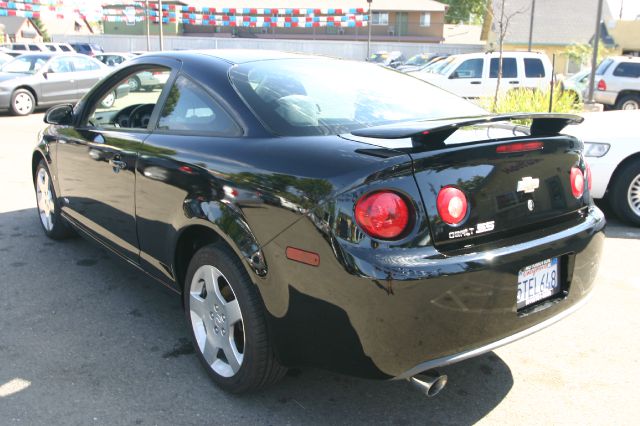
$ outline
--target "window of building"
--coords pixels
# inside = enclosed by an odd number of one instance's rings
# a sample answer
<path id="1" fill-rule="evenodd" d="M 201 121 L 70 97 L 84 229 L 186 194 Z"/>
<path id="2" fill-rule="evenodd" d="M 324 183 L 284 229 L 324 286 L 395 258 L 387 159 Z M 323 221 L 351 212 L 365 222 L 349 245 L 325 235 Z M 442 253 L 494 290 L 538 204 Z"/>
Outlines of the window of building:
<path id="1" fill-rule="evenodd" d="M 517 64 L 515 58 L 502 58 L 502 78 L 517 78 Z M 499 58 L 492 58 L 490 65 L 490 78 L 497 78 L 499 69 Z"/>
<path id="2" fill-rule="evenodd" d="M 219 135 L 236 136 L 240 134 L 240 130 L 233 120 L 213 98 L 204 92 L 202 88 L 187 78 L 180 76 L 176 81 L 169 93 L 158 124 L 158 129 L 165 130 L 214 133 Z"/>
<path id="3" fill-rule="evenodd" d="M 452 74 L 450 78 L 454 79 L 471 78 L 482 78 L 482 75 L 484 59 L 468 59 L 463 62 L 458 67 Z"/>
<path id="4" fill-rule="evenodd" d="M 430 27 L 431 25 L 431 14 L 428 12 L 423 12 L 425 13 L 421 13 L 420 20 L 420 26 L 423 27 Z"/>
<path id="5" fill-rule="evenodd" d="M 626 62 L 620 62 L 613 72 L 614 76 L 620 77 L 639 78 L 640 76 L 640 63 Z"/>
<path id="6" fill-rule="evenodd" d="M 525 77 L 530 78 L 541 78 L 545 77 L 545 71 L 544 66 L 541 60 L 536 58 L 524 58 Z"/>
<path id="7" fill-rule="evenodd" d="M 389 23 L 389 14 L 385 12 L 373 12 L 372 15 L 372 25 L 388 25 Z"/>

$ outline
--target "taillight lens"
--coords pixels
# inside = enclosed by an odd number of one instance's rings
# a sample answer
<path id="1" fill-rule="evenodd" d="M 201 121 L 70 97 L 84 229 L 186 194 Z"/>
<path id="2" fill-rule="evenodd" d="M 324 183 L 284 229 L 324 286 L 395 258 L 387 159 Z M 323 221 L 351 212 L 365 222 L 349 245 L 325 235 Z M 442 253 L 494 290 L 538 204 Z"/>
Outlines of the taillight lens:
<path id="1" fill-rule="evenodd" d="M 405 231 L 410 221 L 410 210 L 405 200 L 399 194 L 389 191 L 379 191 L 364 196 L 357 201 L 355 208 L 355 214 L 358 225 L 369 235 L 375 238 L 386 239 L 395 239 L 402 235 Z"/>
<path id="2" fill-rule="evenodd" d="M 588 188 L 590 192 L 592 188 L 592 175 L 590 166 L 587 162 L 585 171 L 587 182 Z"/>
<path id="3" fill-rule="evenodd" d="M 598 83 L 597 85 L 597 89 L 601 91 L 605 91 L 607 90 L 607 86 L 605 81 L 602 78 Z"/>
<path id="4" fill-rule="evenodd" d="M 467 199 L 464 193 L 457 188 L 449 186 L 441 189 L 437 198 L 437 207 L 438 213 L 444 222 L 450 225 L 456 225 L 463 221 L 467 215 L 468 207 Z"/>
<path id="5" fill-rule="evenodd" d="M 577 167 L 573 167 L 571 170 L 570 176 L 572 193 L 575 198 L 579 198 L 583 195 L 584 189 L 584 177 L 582 171 Z"/>

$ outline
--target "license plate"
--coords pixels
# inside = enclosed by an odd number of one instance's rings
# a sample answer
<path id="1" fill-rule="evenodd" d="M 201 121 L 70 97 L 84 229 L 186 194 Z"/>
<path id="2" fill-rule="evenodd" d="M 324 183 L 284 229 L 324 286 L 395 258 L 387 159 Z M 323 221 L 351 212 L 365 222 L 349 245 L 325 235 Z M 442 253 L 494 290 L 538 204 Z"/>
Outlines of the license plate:
<path id="1" fill-rule="evenodd" d="M 520 309 L 552 296 L 560 292 L 561 288 L 558 267 L 558 258 L 551 258 L 528 266 L 520 270 L 518 274 L 517 303 L 517 309 Z"/>

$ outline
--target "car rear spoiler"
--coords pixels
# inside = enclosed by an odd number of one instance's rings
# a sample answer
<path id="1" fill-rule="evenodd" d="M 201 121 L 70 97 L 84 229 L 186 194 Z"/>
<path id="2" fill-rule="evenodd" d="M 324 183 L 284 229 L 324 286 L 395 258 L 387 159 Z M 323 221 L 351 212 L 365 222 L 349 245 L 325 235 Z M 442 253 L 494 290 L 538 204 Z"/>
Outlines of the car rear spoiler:
<path id="1" fill-rule="evenodd" d="M 351 132 L 355 136 L 379 139 L 400 139 L 411 138 L 415 144 L 427 144 L 437 148 L 444 146 L 444 141 L 457 130 L 463 127 L 498 122 L 521 120 L 531 120 L 529 131 L 530 136 L 547 136 L 559 134 L 568 124 L 579 124 L 585 119 L 581 116 L 570 114 L 538 113 L 516 113 L 512 114 L 502 114 L 445 119 L 404 122 L 359 129 Z"/>

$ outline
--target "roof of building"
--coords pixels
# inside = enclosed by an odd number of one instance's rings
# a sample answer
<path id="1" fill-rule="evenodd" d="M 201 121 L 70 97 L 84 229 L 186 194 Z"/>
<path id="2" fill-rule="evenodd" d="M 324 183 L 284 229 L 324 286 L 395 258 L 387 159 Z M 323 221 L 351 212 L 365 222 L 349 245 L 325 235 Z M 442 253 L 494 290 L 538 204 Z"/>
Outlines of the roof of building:
<path id="1" fill-rule="evenodd" d="M 595 32 L 598 0 L 537 0 L 535 4 L 532 40 L 534 45 L 566 45 L 576 43 L 589 43 Z M 514 14 L 510 21 L 505 40 L 509 44 L 528 44 L 532 0 L 506 0 L 505 5 L 505 17 Z M 497 24 L 500 14 L 500 0 L 494 0 L 494 15 L 492 29 L 494 36 L 497 29 Z M 604 2 L 602 18 L 605 23 L 611 22 L 613 19 L 607 3 Z"/>
<path id="2" fill-rule="evenodd" d="M 0 22 L 4 27 L 4 31 L 6 34 L 13 35 L 17 33 L 21 28 L 28 19 L 23 17 L 10 16 L 5 17 L 0 17 Z"/>
<path id="3" fill-rule="evenodd" d="M 238 9 L 245 8 L 295 8 L 318 9 L 332 8 L 337 9 L 362 8 L 368 11 L 368 5 L 367 0 L 257 0 L 229 0 L 214 3 L 216 8 L 231 7 Z M 433 0 L 374 0 L 371 4 L 374 11 L 413 11 L 436 12 L 442 12 L 446 11 L 447 5 Z M 187 2 L 191 6 L 205 7 L 212 6 L 211 0 L 192 0 Z"/>

